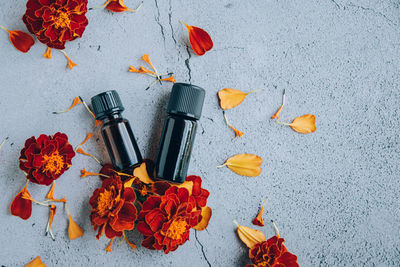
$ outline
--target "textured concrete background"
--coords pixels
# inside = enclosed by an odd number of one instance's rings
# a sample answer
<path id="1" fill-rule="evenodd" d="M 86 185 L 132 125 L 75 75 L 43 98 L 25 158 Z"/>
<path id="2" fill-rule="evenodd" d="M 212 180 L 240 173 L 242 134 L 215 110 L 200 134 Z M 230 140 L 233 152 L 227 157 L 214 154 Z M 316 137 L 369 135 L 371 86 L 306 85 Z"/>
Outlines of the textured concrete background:
<path id="1" fill-rule="evenodd" d="M 297 255 L 301 266 L 400 266 L 400 223 L 399 200 L 400 146 L 399 142 L 400 104 L 400 4 L 398 0 L 374 1 L 313 0 L 309 1 L 234 1 L 157 0 L 146 1 L 138 14 L 113 14 L 100 9 L 88 12 L 89 23 L 83 38 L 67 44 L 66 50 L 78 66 L 71 71 L 66 69 L 63 55 L 53 50 L 53 60 L 43 59 L 45 46 L 38 42 L 27 55 L 18 52 L 8 43 L 6 31 L 0 31 L 1 81 L 0 113 L 1 117 L 0 140 L 8 135 L 9 139 L 0 154 L 0 266 L 21 266 L 39 254 L 48 266 L 240 266 L 248 263 L 247 250 L 237 237 L 232 218 L 249 227 L 263 197 L 269 196 L 264 217 L 266 221 L 275 220 L 289 250 Z M 203 176 L 205 188 L 210 190 L 209 204 L 213 209 L 213 216 L 207 231 L 191 233 L 190 241 L 169 255 L 141 248 L 139 235 L 135 233 L 129 235 L 139 245 L 134 254 L 126 244 L 114 245 L 112 254 L 106 254 L 107 238 L 97 241 L 90 225 L 88 198 L 101 183 L 96 177 L 80 179 L 80 169 L 99 170 L 98 165 L 90 158 L 79 155 L 74 158 L 72 168 L 57 181 L 56 194 L 67 198 L 72 215 L 85 231 L 84 237 L 70 242 L 66 234 L 67 224 L 65 212 L 60 206 L 53 225 L 56 241 L 44 236 L 49 210 L 34 205 L 32 217 L 27 222 L 10 215 L 9 208 L 12 199 L 25 183 L 24 176 L 18 167 L 19 152 L 28 136 L 59 131 L 67 133 L 73 146 L 78 144 L 92 128 L 92 120 L 81 106 L 63 115 L 53 115 L 51 111 L 63 109 L 78 95 L 86 99 L 104 90 L 117 89 L 126 107 L 124 115 L 130 120 L 144 155 L 151 158 L 155 156 L 171 84 L 156 85 L 148 91 L 144 90 L 151 81 L 150 77 L 127 72 L 129 65 L 139 66 L 139 57 L 147 52 L 160 70 L 174 71 L 178 81 L 191 82 L 206 89 L 207 95 L 189 173 Z M 247 90 L 263 88 L 263 92 L 251 95 L 238 107 L 227 112 L 231 123 L 246 133 L 241 139 L 233 140 L 233 132 L 225 125 L 215 92 L 225 87 Z M 281 118 L 290 119 L 308 113 L 316 114 L 318 130 L 314 134 L 302 135 L 274 123 L 270 118 L 280 104 L 282 89 L 286 89 L 287 103 Z M 214 168 L 236 153 L 254 153 L 264 157 L 263 172 L 259 177 L 251 178 L 238 176 L 226 168 Z M 187 32 L 178 20 L 207 29 L 214 41 L 214 49 L 202 57 L 196 57 L 187 46 Z M 0 1 L 0 24 L 13 29 L 25 29 L 21 17 L 25 10 L 25 1 Z M 84 147 L 87 151 L 107 160 L 102 144 L 94 138 Z M 45 186 L 30 185 L 29 190 L 35 198 L 42 199 L 49 189 Z M 261 229 L 268 236 L 274 235 L 273 229 L 268 223 Z M 134 8 L 139 1 L 126 0 L 127 5 Z M 90 0 L 88 6 L 97 6 L 103 2 Z"/>

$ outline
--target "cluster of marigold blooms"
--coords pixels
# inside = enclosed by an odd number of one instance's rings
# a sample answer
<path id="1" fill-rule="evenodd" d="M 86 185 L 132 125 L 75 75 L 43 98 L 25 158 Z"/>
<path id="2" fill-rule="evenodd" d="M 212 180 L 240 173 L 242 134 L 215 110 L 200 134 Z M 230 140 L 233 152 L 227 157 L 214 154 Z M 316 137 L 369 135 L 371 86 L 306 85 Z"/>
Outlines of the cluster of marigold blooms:
<path id="1" fill-rule="evenodd" d="M 60 50 L 66 58 L 68 62 L 66 66 L 70 69 L 78 65 L 72 61 L 64 50 L 66 42 L 72 41 L 78 38 L 81 38 L 89 22 L 86 16 L 88 0 L 28 0 L 26 6 L 26 11 L 22 18 L 29 32 L 36 37 L 39 41 L 47 46 L 46 52 L 42 55 L 49 60 L 52 56 L 52 48 Z M 181 23 L 185 25 L 189 32 L 189 40 L 194 52 L 198 55 L 202 55 L 213 47 L 213 43 L 208 33 L 202 29 L 197 27 L 188 25 L 181 21 Z M 10 41 L 16 49 L 24 53 L 28 52 L 35 42 L 34 38 L 29 34 L 19 30 L 10 30 L 5 27 L 0 25 L 0 27 L 8 32 Z M 134 12 L 138 11 L 142 4 L 135 9 L 130 9 L 124 4 L 124 0 L 107 0 L 103 5 L 93 8 L 89 8 L 89 10 L 105 7 L 108 11 L 120 13 L 127 11 Z M 141 72 L 154 76 L 159 80 L 163 80 L 154 68 L 154 72 L 149 71 Z M 172 76 L 166 80 L 174 80 Z"/>

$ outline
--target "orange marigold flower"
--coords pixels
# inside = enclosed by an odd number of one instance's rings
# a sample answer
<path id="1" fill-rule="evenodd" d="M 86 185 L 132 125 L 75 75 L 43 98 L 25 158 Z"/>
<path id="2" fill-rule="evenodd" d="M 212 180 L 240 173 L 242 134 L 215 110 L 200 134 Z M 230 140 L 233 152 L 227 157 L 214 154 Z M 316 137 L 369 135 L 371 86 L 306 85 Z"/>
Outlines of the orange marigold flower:
<path id="1" fill-rule="evenodd" d="M 120 177 L 115 175 L 104 180 L 102 184 L 102 187 L 95 190 L 89 202 L 92 208 L 90 218 L 95 231 L 99 230 L 97 236 L 98 240 L 104 231 L 107 238 L 122 237 L 124 230 L 131 230 L 134 228 L 137 217 L 137 210 L 133 203 L 137 199 L 133 189 L 129 187 L 124 187 Z"/>
<path id="2" fill-rule="evenodd" d="M 85 15 L 87 11 L 87 0 L 28 0 L 26 12 L 22 18 L 29 31 L 37 37 L 39 41 L 51 48 L 64 49 L 66 41 L 71 41 L 81 37 L 84 33 L 85 29 L 88 24 L 88 20 Z"/>
<path id="3" fill-rule="evenodd" d="M 71 160 L 75 155 L 73 148 L 69 143 L 67 135 L 63 133 L 58 132 L 52 136 L 49 136 L 42 134 L 37 139 L 33 136 L 26 140 L 24 148 L 21 151 L 19 161 L 19 166 L 27 175 L 27 179 L 34 183 L 45 185 L 50 185 L 55 180 L 59 178 L 72 164 Z"/>
<path id="4" fill-rule="evenodd" d="M 29 219 L 31 215 L 32 211 L 32 201 L 30 198 L 30 194 L 28 190 L 27 189 L 27 183 L 22 190 L 17 194 L 11 204 L 10 209 L 12 215 L 17 216 L 25 220 Z"/>
<path id="5" fill-rule="evenodd" d="M 139 215 L 139 221 L 137 227 L 138 231 L 143 234 L 145 238 L 142 243 L 145 248 L 156 250 L 164 250 L 165 255 L 175 250 L 189 239 L 190 228 L 195 227 L 201 220 L 201 210 L 196 209 L 196 200 L 194 196 L 190 196 L 188 189 L 175 186 L 171 186 L 166 190 L 164 195 L 160 196 L 151 196 L 143 203 L 142 210 Z"/>
<path id="6" fill-rule="evenodd" d="M 265 241 L 259 243 L 255 245 L 250 249 L 249 254 L 250 260 L 254 263 L 245 267 L 271 266 L 294 267 L 298 267 L 299 265 L 297 262 L 297 256 L 289 252 L 288 252 L 287 248 L 283 245 L 284 239 L 278 236 L 274 236 L 269 239 Z"/>
<path id="7" fill-rule="evenodd" d="M 9 33 L 9 37 L 10 41 L 16 49 L 24 53 L 28 52 L 35 42 L 31 35 L 28 34 L 24 32 L 17 30 L 15 30 L 11 31 L 4 27 L 0 25 L 0 29 L 1 28 L 5 30 Z"/>

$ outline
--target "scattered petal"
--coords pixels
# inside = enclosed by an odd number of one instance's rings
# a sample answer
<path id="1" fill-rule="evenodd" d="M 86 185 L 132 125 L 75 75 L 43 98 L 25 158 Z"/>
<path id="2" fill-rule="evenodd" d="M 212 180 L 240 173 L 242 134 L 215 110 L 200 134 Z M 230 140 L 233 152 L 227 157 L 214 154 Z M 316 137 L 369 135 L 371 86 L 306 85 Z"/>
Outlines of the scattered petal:
<path id="1" fill-rule="evenodd" d="M 141 73 L 140 72 L 140 71 L 134 67 L 132 66 L 130 66 L 128 71 L 131 72 Z"/>
<path id="2" fill-rule="evenodd" d="M 168 81 L 174 83 L 176 82 L 176 80 L 173 74 L 171 74 L 171 76 L 167 78 L 159 79 L 162 81 Z"/>
<path id="3" fill-rule="evenodd" d="M 24 220 L 26 220 L 30 218 L 32 211 L 32 202 L 29 191 L 27 189 L 28 182 L 21 191 L 17 194 L 12 202 L 10 209 L 12 215 L 17 216 Z"/>
<path id="4" fill-rule="evenodd" d="M 207 228 L 212 215 L 212 210 L 210 207 L 206 206 L 202 208 L 201 213 L 202 218 L 200 222 L 195 226 L 193 228 L 200 231 L 204 230 Z"/>
<path id="5" fill-rule="evenodd" d="M 54 196 L 55 182 L 54 180 L 50 190 L 49 191 L 45 198 L 50 200 L 53 201 L 58 202 L 62 202 L 66 203 L 66 199 L 65 198 L 59 199 L 55 199 Z"/>
<path id="6" fill-rule="evenodd" d="M 107 252 L 112 252 L 111 247 L 113 243 L 114 239 L 115 238 L 112 238 L 109 243 L 105 250 Z"/>
<path id="7" fill-rule="evenodd" d="M 263 232 L 244 226 L 239 225 L 235 220 L 234 222 L 237 227 L 237 232 L 240 239 L 251 249 L 255 245 L 266 240 L 266 238 Z"/>
<path id="8" fill-rule="evenodd" d="M 272 119 L 276 119 L 279 120 L 279 115 L 282 110 L 283 107 L 285 103 L 285 91 L 284 89 L 282 99 L 282 103 L 280 107 L 276 113 L 272 116 Z"/>
<path id="9" fill-rule="evenodd" d="M 135 9 L 131 9 L 129 8 L 125 5 L 123 0 L 110 0 L 112 1 L 107 1 L 109 2 L 105 8 L 113 12 L 123 12 L 127 11 L 136 12 L 139 10 L 142 5 L 142 3 Z"/>
<path id="10" fill-rule="evenodd" d="M 11 31 L 0 25 L 0 29 L 1 28 L 5 30 L 9 33 L 9 38 L 14 47 L 18 50 L 24 53 L 28 52 L 35 42 L 31 35 L 28 34 L 24 32 L 16 30 Z"/>
<path id="11" fill-rule="evenodd" d="M 98 159 L 93 155 L 84 151 L 83 150 L 83 149 L 79 147 L 77 150 L 76 148 L 76 152 L 87 156 L 91 157 L 95 160 L 101 165 L 102 165 L 101 161 Z"/>
<path id="12" fill-rule="evenodd" d="M 68 231 L 68 235 L 71 241 L 72 240 L 73 240 L 80 237 L 84 235 L 84 232 L 82 228 L 74 221 L 68 211 L 69 223 Z"/>
<path id="13" fill-rule="evenodd" d="M 188 31 L 189 35 L 189 40 L 192 48 L 195 53 L 200 56 L 204 55 L 207 51 L 211 50 L 213 46 L 213 42 L 209 34 L 204 30 L 198 27 L 193 26 L 189 25 L 182 21 L 179 21 L 184 25 L 185 25 Z"/>
<path id="14" fill-rule="evenodd" d="M 306 115 L 301 116 L 294 119 L 292 123 L 289 124 L 289 125 L 294 131 L 305 134 L 311 133 L 315 131 L 316 131 L 315 119 L 315 115 L 310 114 L 306 114 Z"/>
<path id="15" fill-rule="evenodd" d="M 110 176 L 100 173 L 97 173 L 86 171 L 84 167 L 81 171 L 81 173 L 80 177 L 83 178 L 87 177 L 88 176 L 100 176 L 104 177 L 109 178 Z"/>
<path id="16" fill-rule="evenodd" d="M 147 170 L 145 161 L 144 163 L 143 161 L 140 166 L 134 169 L 133 174 L 135 177 L 139 178 L 139 180 L 146 184 L 151 184 L 155 182 L 149 177 Z"/>
<path id="17" fill-rule="evenodd" d="M 236 89 L 228 88 L 224 88 L 218 92 L 218 95 L 220 106 L 223 110 L 231 109 L 237 106 L 242 103 L 246 96 L 252 93 L 260 91 L 261 90 L 253 90 L 247 93 L 244 93 L 243 91 Z"/>
<path id="18" fill-rule="evenodd" d="M 30 262 L 25 265 L 25 267 L 46 267 L 46 264 L 43 263 L 40 257 L 41 256 L 38 256 L 35 258 Z"/>
<path id="19" fill-rule="evenodd" d="M 93 135 L 94 134 L 89 132 L 84 140 L 77 146 L 75 150 L 76 150 L 84 144 L 90 139 L 91 139 Z"/>
<path id="20" fill-rule="evenodd" d="M 259 212 L 255 219 L 254 218 L 252 222 L 254 225 L 263 226 L 264 226 L 263 217 L 262 218 L 263 214 L 264 208 L 266 202 L 268 198 L 269 197 L 266 197 L 263 202 Z"/>
<path id="21" fill-rule="evenodd" d="M 50 234 L 50 235 L 54 242 L 55 239 L 53 234 L 51 230 L 51 226 L 55 215 L 56 213 L 56 206 L 52 204 L 51 206 L 50 204 L 50 213 L 48 222 L 46 230 L 46 236 L 49 232 Z"/>
<path id="22" fill-rule="evenodd" d="M 72 61 L 64 50 L 60 50 L 64 55 L 66 58 L 68 62 L 67 66 L 70 70 L 71 69 L 76 66 L 78 65 Z"/>
<path id="23" fill-rule="evenodd" d="M 227 160 L 223 165 L 217 167 L 221 167 L 226 166 L 233 171 L 238 174 L 244 176 L 254 177 L 259 175 L 260 173 L 261 175 L 261 167 L 260 167 L 263 161 L 262 158 L 254 154 L 250 154 L 244 153 L 243 154 L 239 154 L 232 157 Z"/>
<path id="24" fill-rule="evenodd" d="M 141 59 L 151 66 L 155 73 L 156 72 L 157 72 L 156 68 L 155 68 L 150 59 L 148 54 L 144 54 Z"/>
<path id="25" fill-rule="evenodd" d="M 239 130 L 238 130 L 231 125 L 228 120 L 225 113 L 224 114 L 224 118 L 226 123 L 235 133 L 235 138 L 239 137 L 239 138 L 243 136 L 244 133 Z"/>
<path id="26" fill-rule="evenodd" d="M 70 110 L 77 105 L 82 103 L 82 102 L 79 97 L 75 97 L 71 106 L 65 110 L 61 111 L 53 112 L 53 114 L 58 114 L 66 112 Z"/>
<path id="27" fill-rule="evenodd" d="M 52 57 L 52 52 L 50 47 L 47 47 L 46 51 L 43 55 L 43 57 L 48 58 L 46 59 L 51 59 Z"/>

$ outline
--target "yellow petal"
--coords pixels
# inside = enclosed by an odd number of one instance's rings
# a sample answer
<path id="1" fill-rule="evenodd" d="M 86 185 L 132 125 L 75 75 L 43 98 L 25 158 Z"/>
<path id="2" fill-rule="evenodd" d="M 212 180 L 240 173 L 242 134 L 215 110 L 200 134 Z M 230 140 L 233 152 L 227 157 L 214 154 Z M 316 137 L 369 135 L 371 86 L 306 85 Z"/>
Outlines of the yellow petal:
<path id="1" fill-rule="evenodd" d="M 70 214 L 68 214 L 69 218 L 69 222 L 68 233 L 70 239 L 73 240 L 82 236 L 83 236 L 84 232 L 82 228 L 73 220 Z"/>
<path id="2" fill-rule="evenodd" d="M 245 153 L 243 154 L 239 154 L 232 157 L 227 160 L 223 165 L 217 167 L 219 167 L 226 166 L 233 171 L 238 174 L 244 176 L 254 177 L 259 175 L 260 173 L 261 175 L 261 167 L 260 167 L 263 161 L 262 158 L 254 154 L 249 154 Z"/>
<path id="3" fill-rule="evenodd" d="M 231 109 L 237 106 L 244 100 L 247 95 L 247 94 L 241 91 L 241 90 L 229 88 L 224 88 L 218 92 L 218 95 L 220 103 L 220 107 L 224 110 Z"/>
<path id="4" fill-rule="evenodd" d="M 192 195 L 193 183 L 193 181 L 186 181 L 182 183 L 177 185 L 175 183 L 174 186 L 177 186 L 179 188 L 185 188 L 189 191 L 189 195 Z"/>
<path id="5" fill-rule="evenodd" d="M 206 229 L 208 225 L 212 215 L 212 210 L 210 207 L 206 206 L 202 208 L 201 212 L 202 218 L 200 222 L 195 226 L 193 227 L 196 231 L 197 230 L 201 231 Z"/>
<path id="6" fill-rule="evenodd" d="M 131 187 L 133 182 L 136 178 L 137 177 L 131 177 L 133 178 L 129 178 L 125 183 L 124 181 L 124 187 Z"/>
<path id="7" fill-rule="evenodd" d="M 257 230 L 244 226 L 239 225 L 238 223 L 234 221 L 234 222 L 237 226 L 237 232 L 240 239 L 250 248 L 251 248 L 255 245 L 266 240 L 265 236 L 262 231 Z"/>
<path id="8" fill-rule="evenodd" d="M 149 184 L 155 183 L 154 182 L 149 176 L 147 171 L 146 164 L 144 161 L 140 166 L 134 169 L 133 175 L 138 178 L 144 183 Z"/>
<path id="9" fill-rule="evenodd" d="M 307 114 L 300 117 L 295 118 L 291 124 L 288 125 L 294 130 L 294 131 L 305 134 L 311 133 L 315 131 L 316 129 L 315 120 L 315 116 L 311 114 Z"/>
<path id="10" fill-rule="evenodd" d="M 25 265 L 25 267 L 46 267 L 46 263 L 45 265 L 41 260 L 40 256 L 38 256 L 35 258 L 30 262 Z"/>

